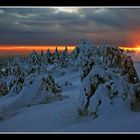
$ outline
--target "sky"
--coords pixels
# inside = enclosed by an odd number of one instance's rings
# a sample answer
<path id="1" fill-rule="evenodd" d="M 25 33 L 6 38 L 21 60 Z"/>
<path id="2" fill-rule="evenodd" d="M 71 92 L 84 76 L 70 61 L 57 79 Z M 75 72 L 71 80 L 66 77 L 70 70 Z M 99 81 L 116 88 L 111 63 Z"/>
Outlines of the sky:
<path id="1" fill-rule="evenodd" d="M 18 7 L 10 8 L 11 7 L 4 8 L 0 7 L 0 47 L 3 45 L 77 45 L 81 39 L 87 39 L 95 44 L 113 44 L 121 46 L 130 46 L 132 47 L 140 44 L 140 8 L 108 8 L 84 7 L 86 8 L 78 7 L 47 7 L 39 8 L 35 7 L 23 8 Z"/>
<path id="2" fill-rule="evenodd" d="M 90 40 L 95 44 L 106 43 L 111 43 L 122 44 L 127 45 L 135 43 L 140 43 L 140 8 L 98 8 L 92 7 L 94 8 L 66 7 L 55 7 L 33 8 L 0 8 L 0 44 L 22 44 L 44 45 L 48 44 L 52 45 L 59 44 L 61 45 L 66 44 L 75 44 L 79 43 L 80 39 L 83 38 Z"/>

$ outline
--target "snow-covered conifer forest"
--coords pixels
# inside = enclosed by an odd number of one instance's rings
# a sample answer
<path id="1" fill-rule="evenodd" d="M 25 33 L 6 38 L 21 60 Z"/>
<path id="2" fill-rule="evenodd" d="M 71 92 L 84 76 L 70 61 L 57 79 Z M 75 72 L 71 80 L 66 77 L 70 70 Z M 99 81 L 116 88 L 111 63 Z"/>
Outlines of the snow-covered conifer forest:
<path id="1" fill-rule="evenodd" d="M 140 126 L 138 122 L 140 121 L 140 83 L 139 79 L 140 75 L 140 63 L 136 62 L 130 55 L 122 50 L 118 46 L 104 45 L 97 46 L 90 42 L 85 40 L 83 40 L 80 44 L 76 46 L 74 50 L 70 53 L 66 46 L 64 51 L 60 52 L 57 47 L 53 53 L 49 50 L 45 52 L 43 50 L 39 53 L 33 50 L 31 54 L 25 57 L 7 58 L 1 58 L 0 61 L 0 132 L 129 132 L 140 131 Z"/>

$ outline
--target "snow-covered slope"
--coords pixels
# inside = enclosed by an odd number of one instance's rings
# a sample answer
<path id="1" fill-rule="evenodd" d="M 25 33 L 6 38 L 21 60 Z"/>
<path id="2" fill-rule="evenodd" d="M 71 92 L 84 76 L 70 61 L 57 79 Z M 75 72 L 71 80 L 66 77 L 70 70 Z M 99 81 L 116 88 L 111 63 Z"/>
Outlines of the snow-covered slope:
<path id="1" fill-rule="evenodd" d="M 13 100 L 11 100 L 7 102 L 7 98 L 5 98 L 5 101 L 3 97 L 3 101 L 3 106 L 1 101 L 0 106 L 1 104 L 0 109 L 8 112 L 8 111 L 16 109 L 27 106 L 29 102 L 31 102 L 36 96 L 38 94 L 41 92 L 41 79 L 42 81 L 41 77 L 37 77 L 33 84 L 31 86 L 27 87 L 23 87 L 23 88 L 19 95 L 18 95 L 14 98 L 13 96 Z"/>
<path id="2" fill-rule="evenodd" d="M 47 58 L 43 53 L 40 57 L 35 51 L 29 59 L 23 62 L 20 61 L 13 67 L 18 69 L 8 71 L 7 79 L 1 78 L 8 84 L 10 91 L 6 96 L 0 97 L 0 132 L 72 132 L 97 132 L 126 131 L 140 131 L 140 126 L 138 122 L 140 121 L 140 112 L 135 112 L 130 109 L 131 102 L 128 100 L 124 100 L 134 95 L 132 83 L 136 77 L 133 73 L 129 76 L 125 77 L 130 67 L 132 68 L 133 65 L 132 61 L 120 50 L 114 46 L 103 46 L 99 49 L 94 45 L 89 42 L 84 42 L 77 47 L 77 51 L 72 55 L 69 54 L 70 57 L 63 57 L 66 55 L 62 53 L 60 59 L 56 59 L 57 55 L 53 58 L 53 54 Z M 58 85 L 63 98 L 59 100 L 54 98 L 59 90 L 53 85 Z M 140 63 L 135 63 L 135 67 L 140 78 Z M 22 68 L 19 63 L 25 65 L 28 61 L 28 68 L 22 72 Z M 7 83 L 8 79 L 13 74 L 15 81 L 11 79 L 9 83 Z M 46 78 L 49 74 L 52 79 Z M 15 82 L 10 90 L 12 82 Z M 17 92 L 13 91 L 19 87 Z M 68 62 L 72 60 L 72 64 Z M 133 68 L 130 72 L 134 72 Z M 50 93 L 54 93 L 50 97 Z M 62 62 L 64 58 L 66 61 Z M 131 100 L 135 98 L 130 98 Z"/>
<path id="3" fill-rule="evenodd" d="M 21 108 L 14 113 L 7 114 L 10 116 L 5 118 L 7 119 L 5 120 L 0 122 L 0 131 L 14 131 L 12 132 L 19 131 L 44 131 L 48 132 L 53 131 L 57 131 L 62 128 L 70 125 L 77 122 L 79 120 L 77 110 L 78 106 L 79 90 L 80 79 L 79 81 L 79 72 L 75 72 L 73 73 L 66 74 L 63 76 L 58 76 L 57 80 L 60 81 L 60 85 L 64 85 L 65 81 L 69 81 L 73 84 L 71 85 L 64 86 L 63 90 L 63 94 L 65 97 L 65 99 L 61 101 L 49 103 L 47 104 L 42 104 L 34 106 L 29 107 Z M 10 99 L 14 104 L 15 102 L 11 100 L 14 97 L 9 98 L 11 99 L 7 98 L 8 103 Z M 2 103 L 5 104 L 10 108 L 6 103 Z M 33 87 L 35 88 L 39 87 L 36 85 L 38 87 Z M 17 103 L 16 106 L 17 108 Z"/>
<path id="4" fill-rule="evenodd" d="M 134 67 L 136 68 L 139 78 L 140 76 L 140 62 L 139 64 L 138 62 L 134 64 Z"/>
<path id="5" fill-rule="evenodd" d="M 125 103 L 121 100 L 117 99 L 120 103 L 119 105 L 115 104 L 97 118 L 95 120 L 94 118 L 89 116 L 85 117 L 79 116 L 77 111 L 78 107 L 78 103 L 80 92 L 79 90 L 80 86 L 80 78 L 78 70 L 77 72 L 69 72 L 65 74 L 62 76 L 56 76 L 57 81 L 59 81 L 61 85 L 64 85 L 65 81 L 68 81 L 72 83 L 72 85 L 68 85 L 63 87 L 63 94 L 64 94 L 66 98 L 65 99 L 61 101 L 53 102 L 46 104 L 42 104 L 34 106 L 29 107 L 21 108 L 12 114 L 4 120 L 0 122 L 0 131 L 3 132 L 81 132 L 79 131 L 86 132 L 112 132 L 116 131 L 120 132 L 122 131 L 124 132 L 129 131 L 133 132 L 134 131 L 140 132 L 140 126 L 138 122 L 140 121 L 140 113 L 138 112 L 132 112 L 129 108 L 125 106 Z M 139 74 L 140 74 L 140 64 L 136 62 L 136 68 Z"/>

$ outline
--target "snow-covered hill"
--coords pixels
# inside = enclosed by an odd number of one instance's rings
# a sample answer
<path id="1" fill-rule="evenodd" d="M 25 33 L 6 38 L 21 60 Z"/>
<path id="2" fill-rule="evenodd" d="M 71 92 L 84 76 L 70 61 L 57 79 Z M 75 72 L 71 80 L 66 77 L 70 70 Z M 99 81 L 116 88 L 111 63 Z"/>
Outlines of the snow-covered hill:
<path id="1" fill-rule="evenodd" d="M 122 50 L 118 49 L 116 46 L 104 45 L 99 48 L 85 41 L 74 50 L 72 54 L 67 53 L 67 47 L 64 52 L 60 53 L 56 50 L 54 54 L 48 51 L 45 55 L 43 52 L 39 55 L 34 51 L 27 59 L 23 60 L 17 59 L 11 63 L 11 67 L 6 69 L 8 71 L 2 72 L 0 79 L 2 81 L 0 91 L 1 95 L 0 100 L 0 132 L 45 132 L 47 133 L 54 132 L 60 133 L 69 132 L 140 132 L 140 126 L 138 122 L 140 121 L 140 112 L 135 112 L 131 110 L 131 106 L 134 102 L 136 97 L 134 93 L 133 86 L 134 84 L 139 82 L 140 74 L 140 63 L 134 63 L 138 76 L 137 75 L 133 67 L 133 63 L 130 57 L 124 54 Z"/>
<path id="2" fill-rule="evenodd" d="M 108 110 L 103 114 L 101 114 L 98 118 L 94 119 L 93 117 L 83 117 L 78 115 L 77 111 L 79 104 L 78 102 L 80 93 L 79 89 L 80 83 L 79 73 L 78 71 L 76 72 L 69 72 L 60 77 L 59 75 L 55 78 L 62 84 L 60 85 L 64 85 L 64 82 L 67 80 L 74 84 L 63 87 L 64 93 L 65 99 L 61 101 L 51 102 L 47 104 L 42 104 L 34 106 L 27 107 L 15 110 L 15 111 L 7 113 L 9 115 L 5 120 L 0 122 L 0 132 L 55 132 L 59 133 L 64 132 L 129 132 L 140 132 L 140 126 L 138 122 L 140 121 L 140 112 L 134 112 L 129 110 L 125 105 L 123 101 L 118 101 L 120 102 L 119 106 L 118 104 L 114 104 L 114 106 Z M 139 75 L 140 75 L 140 63 L 136 63 L 135 65 Z"/>

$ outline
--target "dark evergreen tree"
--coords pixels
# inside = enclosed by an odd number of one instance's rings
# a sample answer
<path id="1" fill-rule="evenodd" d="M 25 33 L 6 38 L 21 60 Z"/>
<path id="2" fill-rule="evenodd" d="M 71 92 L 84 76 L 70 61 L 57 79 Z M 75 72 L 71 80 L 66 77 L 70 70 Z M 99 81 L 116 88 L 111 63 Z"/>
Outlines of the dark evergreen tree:
<path id="1" fill-rule="evenodd" d="M 78 56 L 78 61 L 82 63 L 79 65 L 82 70 L 81 76 L 82 86 L 81 95 L 83 99 L 81 101 L 82 108 L 79 111 L 80 114 L 88 114 L 89 111 L 92 114 L 96 117 L 97 117 L 97 113 L 102 102 L 102 101 L 101 97 L 104 96 L 105 93 L 98 92 L 99 88 L 103 84 L 102 88 L 104 88 L 105 92 L 108 91 L 108 96 L 110 100 L 110 104 L 113 104 L 113 100 L 117 97 L 122 98 L 122 100 L 126 100 L 128 101 L 130 105 L 135 102 L 135 99 L 136 95 L 134 92 L 133 88 L 133 84 L 139 83 L 139 79 L 135 70 L 132 59 L 121 50 L 117 47 L 108 45 L 106 45 L 99 47 L 97 51 L 95 53 L 91 53 L 91 51 L 90 46 L 92 49 L 92 45 L 85 43 L 82 47 Z M 101 94 L 99 101 L 96 97 L 100 95 L 94 95 L 96 94 Z"/>
<path id="2" fill-rule="evenodd" d="M 54 63 L 57 64 L 59 63 L 59 55 L 60 55 L 58 50 L 56 46 L 56 48 L 54 52 Z"/>
<path id="3" fill-rule="evenodd" d="M 76 47 L 73 52 L 72 55 L 73 55 L 73 59 L 76 60 L 80 51 L 81 50 L 77 47 Z"/>
<path id="4" fill-rule="evenodd" d="M 88 75 L 91 70 L 93 65 L 94 65 L 94 61 L 90 59 L 88 59 L 84 64 L 82 68 L 82 71 L 80 77 L 81 75 L 81 81 Z"/>
<path id="5" fill-rule="evenodd" d="M 67 46 L 66 46 L 64 50 L 65 51 L 62 51 L 60 55 L 60 59 L 59 63 L 61 67 L 68 67 L 69 63 L 68 55 L 69 57 Z"/>
<path id="6" fill-rule="evenodd" d="M 62 91 L 62 89 L 59 85 L 59 84 L 55 82 L 54 78 L 49 74 L 48 76 L 43 78 L 43 84 L 47 93 L 48 90 L 49 92 L 50 90 L 53 94 L 57 95 L 60 100 L 62 100 L 62 97 L 64 96 L 61 95 Z"/>
<path id="7" fill-rule="evenodd" d="M 29 57 L 29 59 L 30 63 L 36 65 L 34 64 L 39 64 L 40 60 L 39 62 L 39 56 L 35 50 L 33 50 L 33 51 Z"/>
<path id="8" fill-rule="evenodd" d="M 8 84 L 7 86 L 6 82 L 0 80 L 0 96 L 4 96 L 4 95 L 8 94 Z"/>
<path id="9" fill-rule="evenodd" d="M 52 62 L 52 54 L 50 50 L 48 49 L 46 53 L 46 59 L 48 64 L 51 64 Z"/>
<path id="10" fill-rule="evenodd" d="M 14 77 L 10 83 L 9 86 L 9 91 L 10 91 L 15 94 L 19 94 L 19 93 L 22 89 L 24 82 L 25 77 L 24 70 L 23 71 L 22 67 L 18 66 L 14 68 Z"/>

